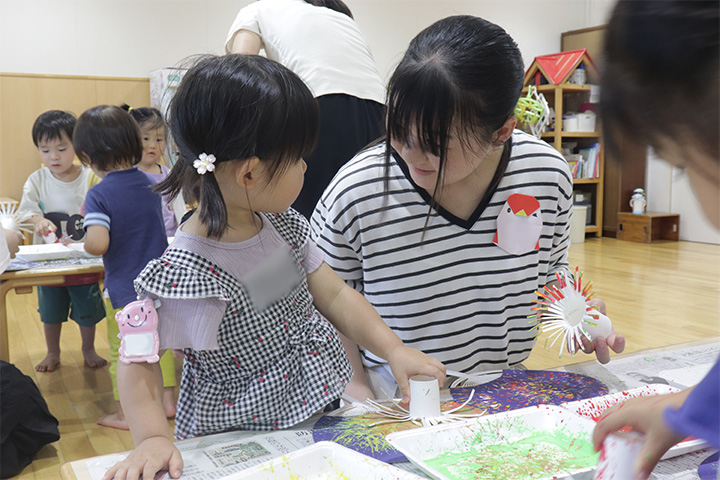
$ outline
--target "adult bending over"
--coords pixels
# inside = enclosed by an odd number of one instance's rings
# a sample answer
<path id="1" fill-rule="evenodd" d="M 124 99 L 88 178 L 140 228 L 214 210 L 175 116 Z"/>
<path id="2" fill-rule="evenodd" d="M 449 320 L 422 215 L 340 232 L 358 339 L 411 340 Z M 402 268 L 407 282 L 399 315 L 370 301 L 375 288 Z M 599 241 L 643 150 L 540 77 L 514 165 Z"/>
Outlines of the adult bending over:
<path id="1" fill-rule="evenodd" d="M 305 159 L 308 167 L 303 188 L 293 207 L 308 218 L 325 188 L 338 170 L 360 150 L 382 135 L 382 118 L 385 89 L 376 67 L 371 51 L 350 10 L 341 0 L 261 0 L 241 9 L 230 30 L 225 47 L 227 53 L 258 54 L 262 48 L 268 57 L 286 66 L 300 77 L 310 89 L 320 105 L 321 123 L 317 143 L 314 149 Z"/>

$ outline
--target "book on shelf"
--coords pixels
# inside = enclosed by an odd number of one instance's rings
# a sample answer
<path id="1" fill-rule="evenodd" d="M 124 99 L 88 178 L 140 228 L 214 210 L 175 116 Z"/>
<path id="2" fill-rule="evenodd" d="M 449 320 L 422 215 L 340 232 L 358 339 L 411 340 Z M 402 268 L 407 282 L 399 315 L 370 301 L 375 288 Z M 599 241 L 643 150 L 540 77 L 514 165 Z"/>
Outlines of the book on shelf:
<path id="1" fill-rule="evenodd" d="M 578 169 L 578 175 L 573 178 L 598 178 L 600 143 L 596 143 L 587 148 L 580 149 L 579 152 L 582 158 L 581 165 Z"/>

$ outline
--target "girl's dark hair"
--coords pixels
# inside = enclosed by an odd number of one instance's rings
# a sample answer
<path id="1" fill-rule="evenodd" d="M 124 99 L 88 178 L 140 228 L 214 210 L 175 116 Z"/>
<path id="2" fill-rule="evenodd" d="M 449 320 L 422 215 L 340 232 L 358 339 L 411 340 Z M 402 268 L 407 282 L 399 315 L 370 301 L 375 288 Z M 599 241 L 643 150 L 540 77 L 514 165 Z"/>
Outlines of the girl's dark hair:
<path id="1" fill-rule="evenodd" d="M 305 2 L 315 6 L 325 7 L 335 11 L 346 15 L 351 18 L 355 19 L 354 18 L 350 9 L 342 0 L 305 0 Z"/>
<path id="2" fill-rule="evenodd" d="M 165 128 L 165 122 L 160 111 L 154 108 L 144 107 L 134 108 L 127 104 L 122 104 L 120 108 L 129 113 L 132 118 L 136 121 L 141 128 L 149 127 L 154 129 Z"/>
<path id="3" fill-rule="evenodd" d="M 455 132 L 459 135 L 464 148 L 470 148 L 470 138 L 481 138 L 483 143 L 491 143 L 493 133 L 503 126 L 507 119 L 512 116 L 523 86 L 524 70 L 522 57 L 515 41 L 500 27 L 481 18 L 472 16 L 452 16 L 436 22 L 419 33 L 412 41 L 390 80 L 388 88 L 387 113 L 386 172 L 390 171 L 391 139 L 406 143 L 415 135 L 420 148 L 440 157 L 437 185 L 441 186 L 449 139 Z"/>
<path id="4" fill-rule="evenodd" d="M 135 165 L 141 160 L 143 149 L 139 126 L 130 116 L 127 112 L 116 106 L 106 105 L 100 105 L 87 110 L 78 118 L 74 133 L 73 144 L 79 160 L 86 165 L 93 166 L 102 171 L 107 171 L 111 168 L 128 163 Z"/>
<path id="5" fill-rule="evenodd" d="M 35 121 L 32 128 L 32 138 L 35 146 L 37 147 L 40 141 L 53 140 L 62 138 L 62 133 L 66 134 L 68 139 L 72 141 L 76 120 L 75 116 L 71 113 L 59 110 L 50 110 L 40 115 Z"/>
<path id="6" fill-rule="evenodd" d="M 181 191 L 196 192 L 199 186 L 200 220 L 207 229 L 209 237 L 220 238 L 227 228 L 227 209 L 213 171 L 200 175 L 192 165 L 201 153 L 214 154 L 216 167 L 223 162 L 243 160 L 258 157 L 265 165 L 271 180 L 313 150 L 319 130 L 319 107 L 308 87 L 292 72 L 280 64 L 260 56 L 235 54 L 231 55 L 202 57 L 184 76 L 171 102 L 168 122 L 180 156 L 168 177 L 156 189 L 174 199 Z"/>
<path id="7" fill-rule="evenodd" d="M 720 158 L 719 72 L 720 2 L 699 0 L 646 0 L 641 2 L 620 0 L 614 10 L 605 36 L 605 66 L 602 73 L 600 111 L 609 148 L 619 149 L 619 135 L 628 135 L 659 150 L 665 140 L 683 138 L 698 145 L 702 150 L 715 159 Z"/>

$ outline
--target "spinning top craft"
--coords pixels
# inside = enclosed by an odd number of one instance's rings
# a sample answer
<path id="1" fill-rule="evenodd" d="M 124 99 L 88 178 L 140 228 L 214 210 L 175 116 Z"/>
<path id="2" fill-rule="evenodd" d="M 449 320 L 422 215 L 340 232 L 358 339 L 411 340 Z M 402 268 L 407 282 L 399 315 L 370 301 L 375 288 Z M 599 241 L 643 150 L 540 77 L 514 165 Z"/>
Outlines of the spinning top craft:
<path id="1" fill-rule="evenodd" d="M 532 322 L 537 322 L 543 332 L 550 332 L 548 341 L 552 341 L 550 349 L 562 335 L 560 356 L 565 345 L 572 355 L 577 351 L 577 345 L 581 345 L 581 336 L 585 336 L 590 341 L 598 337 L 606 337 L 612 331 L 612 324 L 609 318 L 587 302 L 596 296 L 592 291 L 592 282 L 588 282 L 584 287 L 582 283 L 582 273 L 577 267 L 574 273 L 568 275 L 565 271 L 556 273 L 558 284 L 551 287 L 546 286 L 541 290 L 534 292 L 542 298 L 534 301 L 540 305 L 531 309 L 536 312 L 529 316 Z"/>
<path id="2" fill-rule="evenodd" d="M 466 401 L 461 405 L 446 411 L 441 411 L 440 405 L 439 386 L 437 379 L 422 375 L 415 375 L 409 379 L 411 394 L 409 410 L 393 400 L 394 407 L 390 407 L 369 399 L 365 402 L 372 407 L 379 416 L 387 417 L 387 420 L 382 420 L 369 425 L 373 426 L 385 423 L 404 422 L 411 422 L 419 426 L 432 426 L 444 423 L 459 421 L 484 415 L 484 411 L 478 414 L 464 414 L 454 413 L 469 404 L 474 394 L 474 389 Z"/>

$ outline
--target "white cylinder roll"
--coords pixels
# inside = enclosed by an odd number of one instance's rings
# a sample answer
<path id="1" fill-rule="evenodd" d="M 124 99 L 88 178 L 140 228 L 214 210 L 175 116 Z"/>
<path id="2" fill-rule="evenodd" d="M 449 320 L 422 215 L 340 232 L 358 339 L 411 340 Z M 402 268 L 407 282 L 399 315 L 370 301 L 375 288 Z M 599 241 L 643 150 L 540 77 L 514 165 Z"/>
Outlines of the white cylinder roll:
<path id="1" fill-rule="evenodd" d="M 420 418 L 439 417 L 441 413 L 440 409 L 439 386 L 437 379 L 423 375 L 415 375 L 409 379 L 410 387 L 410 416 L 414 418 Z"/>

